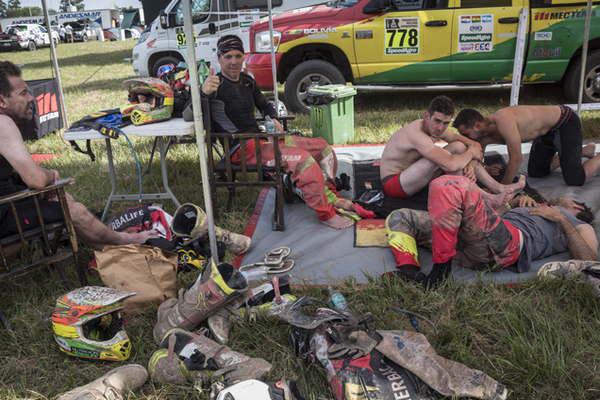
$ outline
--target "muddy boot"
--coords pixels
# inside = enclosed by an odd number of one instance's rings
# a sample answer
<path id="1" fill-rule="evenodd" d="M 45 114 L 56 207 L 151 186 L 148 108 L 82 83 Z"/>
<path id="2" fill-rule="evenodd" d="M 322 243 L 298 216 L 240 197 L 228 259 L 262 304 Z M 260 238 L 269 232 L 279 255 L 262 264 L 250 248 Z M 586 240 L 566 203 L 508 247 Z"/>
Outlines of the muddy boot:
<path id="1" fill-rule="evenodd" d="M 210 332 L 215 341 L 222 345 L 226 345 L 229 337 L 229 333 L 233 323 L 232 319 L 236 310 L 232 309 L 228 307 L 220 310 L 216 313 L 207 319 L 207 325 Z"/>
<path id="2" fill-rule="evenodd" d="M 271 365 L 265 360 L 258 358 L 252 358 L 232 350 L 225 346 L 220 345 L 207 337 L 180 329 L 170 330 L 160 344 L 161 349 L 155 352 L 152 356 L 148 367 L 151 379 L 155 382 L 178 384 L 188 382 L 205 386 L 214 381 L 223 381 L 227 386 L 246 379 L 259 379 L 270 371 Z"/>
<path id="3" fill-rule="evenodd" d="M 153 332 L 156 343 L 160 343 L 168 331 L 173 328 L 181 328 L 189 330 L 194 330 L 202 322 L 225 306 L 242 298 L 247 292 L 247 283 L 243 275 L 230 265 L 224 263 L 217 265 L 212 261 L 209 268 L 205 268 L 190 288 L 180 290 L 177 299 L 172 298 L 165 301 L 158 307 L 157 320 Z"/>
<path id="4" fill-rule="evenodd" d="M 575 279 L 590 286 L 596 296 L 600 298 L 600 262 L 596 261 L 570 260 L 566 261 L 551 262 L 543 265 L 538 272 L 538 276 L 545 277 L 550 277 L 571 279 Z"/>
<path id="5" fill-rule="evenodd" d="M 375 348 L 391 361 L 410 371 L 417 376 L 433 389 L 445 396 L 462 397 L 470 397 L 487 400 L 506 400 L 508 393 L 506 387 L 481 371 L 472 369 L 460 363 L 443 358 L 437 354 L 424 335 L 416 332 L 406 331 L 376 331 L 383 338 Z"/>
<path id="6" fill-rule="evenodd" d="M 172 223 L 171 229 L 176 236 L 187 237 L 194 239 L 200 238 L 207 235 L 208 230 L 207 219 L 205 212 L 197 206 L 191 203 L 187 203 L 180 206 L 175 212 Z M 244 253 L 249 249 L 252 240 L 247 236 L 234 233 L 222 228 L 215 227 L 216 239 L 224 244 L 229 251 L 237 255 Z"/>
<path id="7" fill-rule="evenodd" d="M 143 386 L 148 378 L 148 374 L 146 370 L 143 366 L 136 364 L 130 364 L 113 369 L 101 377 L 85 385 L 72 390 L 59 396 L 56 400 L 117 400 L 124 399 L 125 395 Z"/>

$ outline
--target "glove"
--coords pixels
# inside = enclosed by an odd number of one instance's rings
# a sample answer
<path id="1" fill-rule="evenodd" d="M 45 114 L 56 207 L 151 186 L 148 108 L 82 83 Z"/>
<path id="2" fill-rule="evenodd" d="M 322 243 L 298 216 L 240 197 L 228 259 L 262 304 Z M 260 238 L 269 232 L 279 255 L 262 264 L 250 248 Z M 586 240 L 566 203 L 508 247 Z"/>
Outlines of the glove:
<path id="1" fill-rule="evenodd" d="M 435 288 L 443 282 L 448 279 L 451 271 L 451 260 L 447 261 L 448 262 L 434 264 L 431 272 L 426 278 L 424 282 L 425 287 L 427 290 Z"/>
<path id="2" fill-rule="evenodd" d="M 328 351 L 328 358 L 333 359 L 350 358 L 354 359 L 363 357 L 371 353 L 371 352 L 378 343 L 378 341 L 369 336 L 365 331 L 356 331 L 351 333 L 345 341 L 341 343 L 335 343 L 329 346 Z"/>

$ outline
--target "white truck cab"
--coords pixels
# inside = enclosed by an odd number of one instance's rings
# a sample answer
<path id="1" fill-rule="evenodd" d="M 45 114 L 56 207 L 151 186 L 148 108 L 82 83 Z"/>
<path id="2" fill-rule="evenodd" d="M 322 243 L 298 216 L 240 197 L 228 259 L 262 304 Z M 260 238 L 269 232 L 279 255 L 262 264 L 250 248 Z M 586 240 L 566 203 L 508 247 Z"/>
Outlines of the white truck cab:
<path id="1" fill-rule="evenodd" d="M 212 63 L 216 62 L 216 44 L 219 37 L 228 34 L 238 35 L 244 43 L 245 49 L 249 51 L 249 32 L 250 24 L 267 15 L 267 0 L 192 0 L 192 17 L 196 39 L 196 54 L 199 59 L 203 59 Z M 158 69 L 163 65 L 171 63 L 176 64 L 184 59 L 186 39 L 183 29 L 183 6 L 181 0 L 172 0 L 155 20 L 142 33 L 132 53 L 132 66 L 137 76 L 155 76 Z M 273 13 L 277 13 L 306 6 L 323 3 L 327 0 L 272 0 Z"/>

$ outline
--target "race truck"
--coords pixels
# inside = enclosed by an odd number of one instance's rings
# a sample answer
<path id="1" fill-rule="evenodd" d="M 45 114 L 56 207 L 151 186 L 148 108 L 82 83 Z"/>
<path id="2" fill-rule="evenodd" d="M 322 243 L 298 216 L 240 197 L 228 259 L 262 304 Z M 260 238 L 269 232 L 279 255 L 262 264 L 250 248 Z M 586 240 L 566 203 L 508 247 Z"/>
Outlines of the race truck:
<path id="1" fill-rule="evenodd" d="M 45 27 L 38 24 L 16 24 L 7 26 L 5 33 L 0 33 L 0 50 L 12 50 L 27 49 L 34 52 L 38 47 L 50 45 L 50 37 Z M 52 30 L 51 36 L 56 46 L 60 41 L 58 33 Z"/>
<path id="2" fill-rule="evenodd" d="M 249 49 L 249 30 L 250 24 L 266 14 L 267 0 L 192 0 L 191 5 L 194 28 L 197 35 L 196 40 L 196 53 L 198 58 L 212 63 L 216 63 L 216 43 L 219 37 L 228 34 L 238 35 L 244 43 L 245 48 Z M 181 0 L 172 0 L 152 23 L 142 33 L 132 53 L 132 65 L 135 73 L 140 76 L 156 76 L 157 69 L 166 64 L 176 64 L 184 60 L 185 49 L 187 41 L 183 29 L 183 6 Z M 273 13 L 325 2 L 327 0 L 272 0 Z"/>
<path id="3" fill-rule="evenodd" d="M 509 88 L 512 77 L 520 13 L 525 6 L 528 12 L 523 82 L 527 84 L 561 82 L 569 102 L 577 102 L 586 11 L 586 1 L 574 0 L 334 0 L 326 4 L 287 12 L 274 18 L 277 73 L 279 82 L 285 84 L 285 97 L 288 108 L 296 112 L 308 111 L 306 98 L 311 85 L 351 82 L 358 89 L 437 90 L 441 88 L 462 89 Z M 251 48 L 245 64 L 263 90 L 273 90 L 269 42 L 265 38 L 269 34 L 267 20 L 261 20 L 250 27 Z M 585 76 L 584 101 L 600 102 L 600 0 L 593 2 L 589 47 L 590 51 Z"/>

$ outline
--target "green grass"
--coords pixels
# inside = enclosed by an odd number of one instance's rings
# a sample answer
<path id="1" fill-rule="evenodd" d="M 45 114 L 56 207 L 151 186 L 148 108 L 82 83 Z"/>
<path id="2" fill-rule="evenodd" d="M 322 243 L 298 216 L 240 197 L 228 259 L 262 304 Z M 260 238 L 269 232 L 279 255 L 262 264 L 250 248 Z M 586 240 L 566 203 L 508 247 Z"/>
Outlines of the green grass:
<path id="1" fill-rule="evenodd" d="M 516 288 L 481 286 L 462 287 L 449 285 L 427 293 L 410 284 L 374 281 L 360 288 L 350 281 L 340 288 L 357 313 L 373 312 L 376 327 L 382 329 L 411 329 L 406 318 L 391 311 L 392 305 L 409 309 L 428 318 L 434 325 L 421 321 L 423 331 L 441 355 L 482 370 L 506 384 L 512 392 L 510 399 L 538 400 L 600 399 L 600 309 L 597 301 L 586 287 L 573 283 L 535 281 Z M 0 307 L 12 321 L 14 332 L 0 332 L 0 399 L 51 397 L 95 378 L 112 368 L 115 364 L 80 360 L 61 354 L 53 341 L 50 325 L 50 317 L 55 301 L 64 291 L 56 275 L 40 271 L 13 282 L 0 284 Z M 58 49 L 69 117 L 72 122 L 93 111 L 116 107 L 127 100 L 120 82 L 134 75 L 131 66 L 122 59 L 131 55 L 132 42 L 92 43 L 61 45 Z M 265 358 L 275 366 L 270 378 L 296 378 L 309 399 L 331 398 L 322 369 L 315 365 L 305 365 L 294 357 L 287 340 L 288 327 L 276 321 L 262 321 L 235 327 L 230 343 L 234 349 Z M 420 116 L 432 94 L 385 93 L 359 95 L 356 106 L 357 142 L 384 142 L 400 125 Z M 106 156 L 101 145 L 94 146 L 99 161 L 92 163 L 86 157 L 71 150 L 57 134 L 28 145 L 32 152 L 47 152 L 61 155 L 47 165 L 77 179 L 71 193 L 93 210 L 101 210 L 108 192 Z M 180 200 L 202 204 L 198 160 L 195 145 L 175 146 L 169 154 L 172 188 Z M 135 347 L 130 361 L 145 365 L 155 348 L 151 335 L 155 312 L 149 311 L 128 321 L 127 330 Z M 224 192 L 217 197 L 218 224 L 240 231 L 255 205 L 256 190 L 241 190 L 235 201 L 233 212 L 226 212 Z M 35 52 L 4 53 L 2 58 L 22 65 L 26 80 L 51 77 L 48 49 Z M 451 94 L 459 106 L 475 107 L 488 112 L 508 104 L 508 92 Z M 135 399 L 208 398 L 190 387 L 159 386 L 148 383 Z M 557 85 L 526 88 L 522 97 L 522 103 L 560 103 L 564 101 Z M 124 186 L 135 188 L 134 166 L 127 148 L 121 140 L 115 146 L 115 154 Z M 600 137 L 599 114 L 587 113 L 583 118 L 586 136 Z M 146 162 L 151 144 L 149 140 L 135 140 L 135 148 Z M 159 176 L 156 164 L 145 180 L 146 190 L 156 189 Z M 307 117 L 298 117 L 293 126 L 307 130 Z M 314 289 L 306 292 L 323 298 L 326 292 Z M 190 274 L 181 277 L 182 285 L 193 278 Z M 166 210 L 173 211 L 173 204 L 165 203 Z M 92 277 L 93 284 L 101 284 L 97 277 Z"/>

